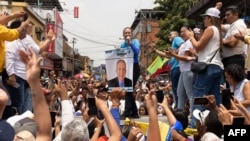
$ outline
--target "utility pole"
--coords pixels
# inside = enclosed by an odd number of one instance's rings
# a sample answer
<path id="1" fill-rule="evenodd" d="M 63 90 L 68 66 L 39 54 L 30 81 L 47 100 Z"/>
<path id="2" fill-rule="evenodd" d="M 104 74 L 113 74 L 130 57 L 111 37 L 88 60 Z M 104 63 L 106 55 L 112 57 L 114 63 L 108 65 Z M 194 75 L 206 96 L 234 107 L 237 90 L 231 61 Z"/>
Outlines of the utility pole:
<path id="1" fill-rule="evenodd" d="M 74 76 L 75 70 L 75 52 L 74 45 L 76 42 L 76 37 L 75 39 L 73 36 L 72 41 L 73 47 L 72 45 L 73 49 L 73 57 L 72 61 L 73 63 L 72 72 L 72 76 Z"/>

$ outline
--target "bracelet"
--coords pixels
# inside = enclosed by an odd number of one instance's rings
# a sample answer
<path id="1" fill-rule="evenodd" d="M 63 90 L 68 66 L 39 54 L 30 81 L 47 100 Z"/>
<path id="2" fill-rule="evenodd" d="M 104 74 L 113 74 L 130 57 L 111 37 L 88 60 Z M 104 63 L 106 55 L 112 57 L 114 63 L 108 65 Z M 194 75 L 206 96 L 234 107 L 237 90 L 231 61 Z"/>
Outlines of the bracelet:
<path id="1" fill-rule="evenodd" d="M 99 130 L 99 128 L 95 128 L 94 131 L 95 132 Z"/>

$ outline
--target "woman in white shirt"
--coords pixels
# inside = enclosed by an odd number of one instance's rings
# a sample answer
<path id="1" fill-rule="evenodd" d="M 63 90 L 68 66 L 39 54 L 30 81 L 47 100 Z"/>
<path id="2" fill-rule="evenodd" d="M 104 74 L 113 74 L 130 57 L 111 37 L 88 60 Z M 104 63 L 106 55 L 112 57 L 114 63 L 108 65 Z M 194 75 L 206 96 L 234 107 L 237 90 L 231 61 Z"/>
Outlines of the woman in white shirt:
<path id="1" fill-rule="evenodd" d="M 225 78 L 228 83 L 230 86 L 231 92 L 234 92 L 234 98 L 235 98 L 243 104 L 247 109 L 250 113 L 250 84 L 249 80 L 245 78 L 245 74 L 243 69 L 240 65 L 236 64 L 229 64 L 225 69 Z"/>
<path id="2" fill-rule="evenodd" d="M 204 97 L 202 96 L 213 94 L 216 99 L 216 103 L 218 106 L 221 102 L 220 87 L 221 77 L 223 74 L 223 70 L 224 68 L 221 59 L 220 50 L 221 52 L 222 41 L 221 28 L 220 11 L 216 8 L 209 8 L 205 13 L 201 15 L 203 18 L 203 22 L 205 29 L 203 33 L 198 41 L 194 38 L 194 33 L 191 31 L 186 31 L 186 34 L 189 38 L 193 46 L 197 52 L 198 54 L 198 62 L 204 62 L 207 64 L 207 68 L 205 72 L 199 73 L 195 73 L 195 79 L 193 89 L 194 97 Z M 201 110 L 204 110 L 205 106 L 195 105 L 194 108 L 197 108 Z"/>
<path id="3" fill-rule="evenodd" d="M 177 108 L 180 109 L 184 110 L 185 106 L 186 99 L 188 98 L 190 105 L 190 107 L 189 112 L 192 113 L 193 107 L 193 84 L 194 76 L 193 72 L 190 71 L 191 64 L 196 58 L 190 51 L 190 50 L 194 50 L 193 46 L 186 34 L 184 33 L 190 29 L 188 26 L 182 26 L 180 32 L 180 34 L 182 38 L 185 42 L 181 45 L 178 51 L 178 54 L 173 50 L 170 48 L 169 51 L 172 56 L 176 58 L 179 62 L 180 67 L 180 71 L 181 73 L 179 78 L 177 90 L 178 102 Z M 196 121 L 193 117 L 193 121 L 191 123 L 195 123 Z M 196 124 L 192 125 L 194 126 Z"/>

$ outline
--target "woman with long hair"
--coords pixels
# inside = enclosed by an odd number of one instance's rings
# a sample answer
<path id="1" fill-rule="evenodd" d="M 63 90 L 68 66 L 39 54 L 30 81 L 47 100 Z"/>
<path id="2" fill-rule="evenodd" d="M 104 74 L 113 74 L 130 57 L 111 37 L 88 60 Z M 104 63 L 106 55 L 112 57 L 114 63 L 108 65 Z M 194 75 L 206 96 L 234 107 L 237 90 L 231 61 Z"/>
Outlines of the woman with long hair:
<path id="1" fill-rule="evenodd" d="M 191 31 L 186 31 L 186 36 L 188 36 L 193 46 L 197 52 L 198 54 L 198 62 L 205 62 L 207 65 L 206 71 L 205 71 L 201 73 L 196 73 L 193 88 L 194 97 L 202 97 L 206 95 L 212 94 L 215 95 L 216 101 L 217 106 L 221 103 L 220 89 L 220 85 L 221 77 L 223 74 L 223 70 L 224 68 L 221 59 L 221 51 L 222 41 L 221 28 L 220 11 L 216 8 L 210 8 L 206 10 L 205 14 L 200 15 L 203 17 L 203 22 L 205 29 L 203 33 L 198 41 L 194 38 L 194 33 Z M 204 106 L 194 105 L 194 108 L 197 108 L 201 110 L 205 107 Z"/>

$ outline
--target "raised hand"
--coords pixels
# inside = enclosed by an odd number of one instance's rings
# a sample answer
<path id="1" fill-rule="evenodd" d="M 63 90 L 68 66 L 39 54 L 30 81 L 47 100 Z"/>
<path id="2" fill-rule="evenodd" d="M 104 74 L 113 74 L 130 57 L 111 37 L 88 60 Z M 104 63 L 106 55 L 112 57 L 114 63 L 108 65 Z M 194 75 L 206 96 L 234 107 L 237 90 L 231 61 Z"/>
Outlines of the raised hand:
<path id="1" fill-rule="evenodd" d="M 12 14 L 13 16 L 13 18 L 21 18 L 25 16 L 23 15 L 27 14 L 23 11 L 18 11 L 20 12 L 16 12 Z"/>
<path id="2" fill-rule="evenodd" d="M 227 110 L 234 116 L 242 116 L 241 112 L 237 107 L 235 103 L 231 98 L 230 101 L 231 106 L 230 110 Z"/>
<path id="3" fill-rule="evenodd" d="M 56 35 L 52 29 L 50 29 L 47 34 L 46 36 L 46 40 L 47 39 L 51 41 L 55 40 L 56 39 Z"/>
<path id="4" fill-rule="evenodd" d="M 111 92 L 110 93 L 111 100 L 113 105 L 119 105 L 120 104 L 120 100 L 123 99 L 126 93 L 126 91 L 122 90 L 123 89 L 116 87 L 118 88 L 113 88 Z"/>
<path id="5" fill-rule="evenodd" d="M 23 50 L 19 50 L 19 54 L 20 58 L 24 63 L 26 66 L 27 72 L 26 76 L 27 74 L 27 80 L 29 83 L 33 83 L 31 82 L 36 81 L 40 79 L 40 63 L 42 59 L 41 57 L 39 58 L 38 59 L 35 53 L 34 53 L 32 49 L 28 48 L 29 53 L 28 53 Z"/>
<path id="6" fill-rule="evenodd" d="M 232 125 L 233 117 L 227 109 L 221 104 L 218 109 L 218 115 L 220 122 L 224 125 Z"/>
<path id="7" fill-rule="evenodd" d="M 213 95 L 207 95 L 204 97 L 208 100 L 208 104 L 206 105 L 205 106 L 212 109 L 216 109 L 217 108 L 215 96 Z"/>
<path id="8" fill-rule="evenodd" d="M 156 96 L 153 94 L 146 94 L 145 97 L 145 102 L 147 109 L 155 108 L 154 109 L 156 110 L 158 102 L 157 103 L 157 99 Z"/>
<path id="9" fill-rule="evenodd" d="M 142 131 L 140 128 L 134 127 L 132 127 L 134 128 L 130 130 L 127 141 L 139 141 L 142 136 L 143 136 Z"/>
<path id="10" fill-rule="evenodd" d="M 61 79 L 58 79 L 58 84 L 55 84 L 54 93 L 60 95 L 58 96 L 62 99 L 60 100 L 67 100 L 68 98 L 67 89 L 66 88 L 62 83 Z"/>
<path id="11" fill-rule="evenodd" d="M 188 38 L 194 37 L 194 32 L 191 30 L 186 30 L 186 32 L 185 33 Z"/>

